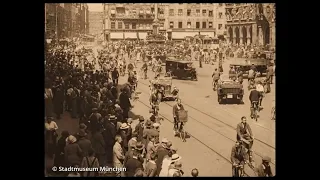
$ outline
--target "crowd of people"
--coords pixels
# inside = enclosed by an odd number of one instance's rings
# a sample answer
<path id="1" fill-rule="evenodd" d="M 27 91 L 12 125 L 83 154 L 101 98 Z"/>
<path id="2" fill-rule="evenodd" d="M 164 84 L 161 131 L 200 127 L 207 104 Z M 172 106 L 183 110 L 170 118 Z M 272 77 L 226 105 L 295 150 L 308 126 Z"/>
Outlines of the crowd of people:
<path id="1" fill-rule="evenodd" d="M 167 138 L 159 139 L 160 131 L 160 125 L 154 117 L 154 112 L 150 110 L 150 117 L 145 118 L 142 116 L 139 117 L 139 123 L 136 127 L 132 127 L 132 119 L 129 115 L 129 111 L 132 107 L 130 99 L 132 88 L 128 83 L 121 88 L 117 87 L 119 74 L 115 73 L 118 62 L 124 61 L 123 55 L 130 54 L 130 48 L 121 45 L 117 48 L 113 45 L 105 51 L 99 51 L 96 56 L 94 52 L 83 49 L 76 49 L 72 47 L 54 47 L 46 50 L 45 107 L 46 122 L 45 120 L 46 147 L 45 150 L 48 157 L 53 159 L 53 165 L 57 167 L 80 167 L 84 168 L 105 167 L 105 166 L 117 168 L 115 172 L 52 172 L 50 167 L 46 167 L 46 174 L 49 175 L 74 177 L 75 176 L 92 176 L 153 177 L 157 176 L 164 177 L 181 177 L 184 173 L 182 169 L 181 157 L 177 152 L 177 150 Z M 56 121 L 60 120 L 64 111 L 68 111 L 73 119 L 79 119 L 79 129 L 77 133 L 71 134 L 66 130 L 61 130 L 61 134 L 58 134 L 58 127 Z M 194 169 L 191 174 L 198 177 L 198 170 Z M 102 66 L 101 70 L 96 70 L 97 63 Z M 109 55 L 113 53 L 117 55 L 114 57 Z M 109 64 L 116 64 L 113 66 Z"/>
<path id="2" fill-rule="evenodd" d="M 134 62 L 145 59 L 147 55 L 145 51 L 139 48 L 132 42 L 121 41 L 107 44 L 105 49 L 94 51 L 83 48 L 77 49 L 71 42 L 69 46 L 52 46 L 46 48 L 45 73 L 45 134 L 46 139 L 45 148 L 46 156 L 53 159 L 53 165 L 57 167 L 93 168 L 98 167 L 116 167 L 116 172 L 76 172 L 53 172 L 51 167 L 46 167 L 45 172 L 47 176 L 91 177 L 96 176 L 141 177 L 180 177 L 184 175 L 181 158 L 176 147 L 166 138 L 160 139 L 160 124 L 155 117 L 154 109 L 149 111 L 150 117 L 139 116 L 139 122 L 137 126 L 133 127 L 129 111 L 133 108 L 131 102 L 132 94 L 137 86 L 138 76 L 129 66 L 130 60 Z M 79 120 L 79 128 L 77 133 L 73 134 L 63 129 L 59 135 L 56 121 L 60 120 L 65 111 L 69 112 L 72 118 Z M 201 48 L 191 46 L 179 45 L 172 49 L 162 49 L 160 53 L 174 53 L 192 57 L 192 52 L 200 52 Z M 119 71 L 125 72 L 129 68 L 128 79 L 129 83 L 119 86 Z M 197 177 L 200 173 L 196 168 L 191 171 L 192 177 Z M 179 108 L 180 100 L 175 108 Z M 175 127 L 179 125 L 175 121 Z M 193 58 L 196 60 L 201 58 Z"/>

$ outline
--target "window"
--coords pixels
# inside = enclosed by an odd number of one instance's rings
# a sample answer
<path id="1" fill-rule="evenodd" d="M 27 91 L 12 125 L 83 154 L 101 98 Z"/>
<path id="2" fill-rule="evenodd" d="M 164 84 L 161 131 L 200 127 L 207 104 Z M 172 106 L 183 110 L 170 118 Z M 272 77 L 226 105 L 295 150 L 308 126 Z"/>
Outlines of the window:
<path id="1" fill-rule="evenodd" d="M 182 28 L 182 22 L 179 22 L 178 24 L 178 28 Z"/>
<path id="2" fill-rule="evenodd" d="M 222 17 L 222 12 L 219 12 L 219 19 L 223 18 Z"/>
<path id="3" fill-rule="evenodd" d="M 182 9 L 178 9 L 178 16 L 182 16 L 183 14 L 183 10 Z"/>
<path id="4" fill-rule="evenodd" d="M 169 26 L 171 29 L 174 28 L 174 24 L 175 23 L 171 22 L 170 21 Z"/>
<path id="5" fill-rule="evenodd" d="M 220 30 L 222 28 L 222 24 L 218 24 L 218 29 Z"/>
<path id="6" fill-rule="evenodd" d="M 206 28 L 206 22 L 203 22 L 202 24 L 202 28 Z"/>
<path id="7" fill-rule="evenodd" d="M 200 28 L 200 22 L 196 22 L 196 28 Z"/>
<path id="8" fill-rule="evenodd" d="M 169 16 L 174 16 L 174 9 L 170 9 L 169 12 Z"/>
<path id="9" fill-rule="evenodd" d="M 127 23 L 125 23 L 125 29 L 129 29 L 129 24 Z"/>
<path id="10" fill-rule="evenodd" d="M 187 12 L 187 16 L 191 16 L 191 9 L 188 9 Z"/>
<path id="11" fill-rule="evenodd" d="M 196 9 L 196 16 L 200 16 L 200 9 Z"/>
<path id="12" fill-rule="evenodd" d="M 187 22 L 187 28 L 191 28 L 191 22 Z"/>
<path id="13" fill-rule="evenodd" d="M 132 23 L 132 29 L 136 29 L 136 23 Z"/>
<path id="14" fill-rule="evenodd" d="M 213 28 L 212 22 L 209 22 L 209 26 L 208 24 L 209 27 L 207 28 Z"/>
<path id="15" fill-rule="evenodd" d="M 111 22 L 111 29 L 115 29 L 115 25 L 116 27 L 115 23 L 116 22 Z"/>
<path id="16" fill-rule="evenodd" d="M 213 17 L 213 11 L 209 11 L 209 17 Z"/>
<path id="17" fill-rule="evenodd" d="M 206 10 L 202 10 L 202 16 L 206 16 Z"/>
<path id="18" fill-rule="evenodd" d="M 118 22 L 118 29 L 122 29 L 122 22 Z"/>

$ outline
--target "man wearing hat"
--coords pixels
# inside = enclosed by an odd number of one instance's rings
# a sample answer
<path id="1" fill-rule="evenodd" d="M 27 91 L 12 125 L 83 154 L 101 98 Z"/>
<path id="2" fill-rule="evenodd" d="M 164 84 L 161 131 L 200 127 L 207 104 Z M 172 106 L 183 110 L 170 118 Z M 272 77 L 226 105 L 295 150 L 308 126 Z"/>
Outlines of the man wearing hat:
<path id="1" fill-rule="evenodd" d="M 121 142 L 122 148 L 125 154 L 128 150 L 128 133 L 129 125 L 126 123 L 122 123 L 119 129 L 120 133 L 119 131 L 119 135 L 120 135 L 122 139 L 122 144 Z"/>
<path id="2" fill-rule="evenodd" d="M 143 131 L 143 141 L 146 146 L 147 146 L 147 145 L 149 142 L 151 135 L 152 124 L 150 120 L 149 119 L 146 123 L 145 129 Z"/>
<path id="3" fill-rule="evenodd" d="M 181 176 L 178 177 L 181 177 L 184 173 L 182 170 L 182 163 L 179 161 L 175 161 L 174 166 L 173 168 L 169 169 L 168 177 L 173 177 L 174 174 L 177 173 Z"/>
<path id="4" fill-rule="evenodd" d="M 137 134 L 137 141 L 142 141 L 143 139 L 144 123 L 145 120 L 143 116 L 140 116 L 139 118 L 139 122 L 136 126 L 134 132 L 138 133 Z"/>
<path id="5" fill-rule="evenodd" d="M 165 156 L 168 155 L 169 151 L 167 149 L 167 143 L 169 142 L 168 139 L 164 138 L 163 138 L 161 142 L 161 146 L 160 144 L 158 148 L 157 147 L 157 152 L 156 152 L 158 159 L 157 157 L 156 163 L 157 167 L 162 167 L 162 163 Z M 157 173 L 157 177 L 158 176 L 161 170 L 161 168 L 158 168 L 157 171 L 156 175 Z"/>
<path id="6" fill-rule="evenodd" d="M 256 169 L 256 171 L 258 175 L 258 177 L 273 177 L 273 176 L 270 165 L 268 164 L 271 162 L 271 158 L 267 156 L 264 156 L 262 160 L 262 164 L 259 165 Z"/>
<path id="7" fill-rule="evenodd" d="M 92 133 L 96 132 L 100 125 L 100 121 L 102 117 L 100 113 L 98 113 L 98 109 L 96 106 L 92 108 L 92 113 L 89 117 L 90 124 Z"/>
<path id="8" fill-rule="evenodd" d="M 78 135 L 77 133 L 78 138 L 78 142 L 77 142 L 82 151 L 83 155 L 82 153 L 83 157 L 89 156 L 88 155 L 88 153 L 92 146 L 91 141 L 87 139 L 87 133 L 83 131 L 79 131 Z"/>

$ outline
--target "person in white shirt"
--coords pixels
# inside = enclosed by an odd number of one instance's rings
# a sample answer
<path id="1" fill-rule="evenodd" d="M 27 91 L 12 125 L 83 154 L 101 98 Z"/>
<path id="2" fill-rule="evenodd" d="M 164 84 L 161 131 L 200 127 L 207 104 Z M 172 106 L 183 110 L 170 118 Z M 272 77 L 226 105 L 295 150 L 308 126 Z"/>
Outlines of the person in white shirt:
<path id="1" fill-rule="evenodd" d="M 58 135 L 57 135 L 56 131 L 58 128 L 57 124 L 53 121 L 51 120 L 54 118 L 50 117 L 47 117 L 47 119 L 45 123 L 45 127 L 46 147 L 46 151 L 49 156 L 53 156 L 55 147 L 57 140 Z"/>
<path id="2" fill-rule="evenodd" d="M 260 98 L 259 106 L 261 106 L 262 101 L 264 94 L 264 87 L 262 85 L 261 81 L 258 81 L 256 87 L 256 89 L 260 94 L 261 95 Z"/>

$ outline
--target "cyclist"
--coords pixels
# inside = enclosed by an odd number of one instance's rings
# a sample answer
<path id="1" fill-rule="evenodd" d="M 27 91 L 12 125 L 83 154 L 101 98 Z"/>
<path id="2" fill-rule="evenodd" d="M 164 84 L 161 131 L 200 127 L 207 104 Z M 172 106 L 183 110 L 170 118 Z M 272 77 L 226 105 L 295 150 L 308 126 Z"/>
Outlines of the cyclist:
<path id="1" fill-rule="evenodd" d="M 236 136 L 237 141 L 244 140 L 249 140 L 250 143 L 249 143 L 247 148 L 249 151 L 250 156 L 252 157 L 252 150 L 251 150 L 253 143 L 254 138 L 250 125 L 246 123 L 246 119 L 247 120 L 245 116 L 241 117 L 241 122 L 237 126 L 237 138 Z"/>
<path id="2" fill-rule="evenodd" d="M 242 142 L 240 141 L 236 141 L 235 145 L 232 148 L 231 153 L 231 157 L 232 169 L 233 175 L 238 174 L 234 172 L 236 171 L 234 170 L 238 170 L 234 167 L 239 166 L 241 167 L 239 168 L 243 168 L 244 164 L 247 163 L 248 160 L 246 150 L 242 145 Z"/>
<path id="3" fill-rule="evenodd" d="M 253 65 L 252 64 L 251 68 L 248 73 L 248 86 L 251 87 L 254 85 L 254 80 L 256 76 L 255 66 Z"/>
<path id="4" fill-rule="evenodd" d="M 260 96 L 261 96 L 259 92 L 260 91 L 257 91 L 255 86 L 253 86 L 250 92 L 249 99 L 251 103 L 251 105 L 250 109 L 251 113 L 250 117 L 253 118 L 254 110 L 254 108 L 258 108 L 259 111 L 259 104 L 258 104 L 260 100 Z"/>
<path id="5" fill-rule="evenodd" d="M 262 102 L 264 95 L 264 93 L 265 91 L 261 81 L 258 81 L 256 86 L 256 90 L 260 93 L 259 106 L 262 106 Z"/>
<path id="6" fill-rule="evenodd" d="M 267 156 L 266 156 L 262 158 L 262 164 L 257 167 L 256 170 L 256 171 L 258 175 L 258 177 L 273 177 L 273 176 L 270 165 L 269 164 L 271 160 L 271 158 Z"/>
<path id="7" fill-rule="evenodd" d="M 212 76 L 214 83 L 214 89 L 215 89 L 219 79 L 220 79 L 220 73 L 216 67 L 215 70 L 212 75 Z"/>
<path id="8" fill-rule="evenodd" d="M 184 106 L 181 103 L 181 99 L 177 99 L 177 105 L 176 103 L 173 107 L 173 111 L 174 125 L 174 133 L 178 130 L 182 130 L 183 122 L 180 122 L 179 117 L 179 111 L 184 110 Z"/>
<path id="9" fill-rule="evenodd" d="M 149 101 L 154 114 L 155 114 L 156 117 L 158 115 L 155 113 L 156 111 L 155 107 L 156 109 L 156 107 L 159 108 L 158 104 L 159 104 L 157 93 L 157 92 L 156 88 L 151 94 Z M 158 108 L 157 110 L 159 110 Z"/>

